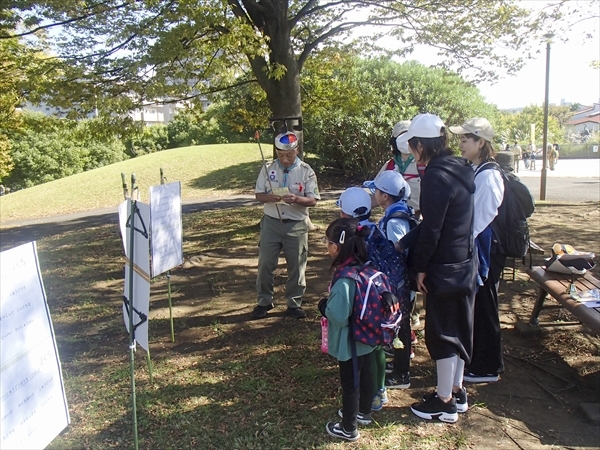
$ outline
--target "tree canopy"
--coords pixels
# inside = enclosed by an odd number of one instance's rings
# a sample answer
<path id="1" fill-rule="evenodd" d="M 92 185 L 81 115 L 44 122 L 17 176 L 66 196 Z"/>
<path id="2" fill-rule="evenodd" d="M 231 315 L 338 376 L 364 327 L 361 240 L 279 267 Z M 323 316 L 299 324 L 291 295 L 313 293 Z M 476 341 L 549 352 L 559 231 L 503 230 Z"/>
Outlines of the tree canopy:
<path id="1" fill-rule="evenodd" d="M 5 26 L 0 28 L 0 37 L 33 36 L 50 44 L 55 53 L 54 70 L 61 75 L 61 81 L 48 90 L 53 103 L 64 107 L 77 105 L 82 111 L 98 108 L 113 113 L 131 109 L 132 105 L 159 98 L 193 98 L 222 90 L 237 83 L 257 82 L 266 93 L 271 112 L 275 116 L 301 116 L 300 73 L 310 54 L 338 44 L 355 29 L 371 25 L 375 31 L 367 40 L 370 46 L 380 34 L 389 34 L 403 44 L 397 53 L 409 54 L 418 43 L 433 46 L 439 51 L 441 64 L 459 70 L 476 67 L 478 78 L 494 78 L 499 67 L 510 74 L 519 69 L 528 53 L 527 40 L 542 30 L 548 15 L 534 17 L 517 2 L 506 0 L 441 0 L 434 2 L 427 0 L 332 1 L 246 0 L 210 1 L 130 0 L 79 1 L 71 0 L 26 0 L 8 3 L 11 7 L 1 11 Z M 521 50 L 512 58 L 498 52 L 499 48 Z"/>

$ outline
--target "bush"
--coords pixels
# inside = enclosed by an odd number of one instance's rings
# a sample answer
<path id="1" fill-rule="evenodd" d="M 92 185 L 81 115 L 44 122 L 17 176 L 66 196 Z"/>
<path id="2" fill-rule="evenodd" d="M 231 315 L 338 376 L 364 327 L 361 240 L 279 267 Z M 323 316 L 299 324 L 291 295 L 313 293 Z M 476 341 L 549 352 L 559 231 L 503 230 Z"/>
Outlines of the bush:
<path id="1" fill-rule="evenodd" d="M 331 97 L 312 108 L 309 103 L 305 109 L 305 149 L 320 156 L 325 163 L 351 178 L 368 179 L 375 175 L 385 161 L 391 157 L 389 139 L 393 125 L 400 120 L 407 120 L 420 113 L 427 112 L 439 115 L 448 126 L 460 124 L 470 117 L 487 117 L 493 124 L 496 113 L 495 108 L 486 104 L 478 89 L 455 74 L 442 69 L 432 69 L 415 62 L 400 64 L 385 59 L 363 60 L 356 58 L 350 64 L 342 65 L 332 77 L 332 86 L 328 92 Z"/>
<path id="2" fill-rule="evenodd" d="M 600 158 L 600 147 L 598 142 L 588 142 L 584 144 L 564 144 L 560 145 L 560 153 L 559 158 L 570 159 L 581 159 Z M 596 152 L 592 151 L 595 145 L 597 150 Z"/>
<path id="3" fill-rule="evenodd" d="M 13 191 L 43 183 L 127 159 L 124 145 L 115 137 L 111 137 L 94 135 L 90 130 L 90 121 L 82 121 L 78 122 L 46 116 L 38 113 L 25 113 L 24 118 L 24 127 L 10 137 L 12 149 L 11 155 L 14 167 L 4 181 Z"/>
<path id="4" fill-rule="evenodd" d="M 134 134 L 126 140 L 125 145 L 129 153 L 133 156 L 137 156 L 157 152 L 169 148 L 168 126 L 161 124 L 155 124 L 157 125 L 142 126 L 141 130 Z"/>

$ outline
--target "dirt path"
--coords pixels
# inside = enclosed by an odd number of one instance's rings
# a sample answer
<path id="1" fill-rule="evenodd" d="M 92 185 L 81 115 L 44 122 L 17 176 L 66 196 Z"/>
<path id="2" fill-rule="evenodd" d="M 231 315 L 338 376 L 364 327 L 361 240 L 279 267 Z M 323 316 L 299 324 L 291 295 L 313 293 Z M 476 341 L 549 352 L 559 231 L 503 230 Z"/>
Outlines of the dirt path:
<path id="1" fill-rule="evenodd" d="M 580 407 L 584 403 L 600 403 L 600 341 L 580 325 L 561 325 L 572 321 L 568 314 L 557 311 L 544 314 L 544 319 L 555 325 L 538 334 L 522 335 L 514 328 L 517 322 L 528 322 L 537 291 L 517 261 L 517 272 L 514 282 L 509 270 L 501 284 L 500 310 L 503 333 L 506 372 L 498 383 L 468 386 L 472 408 L 458 423 L 468 437 L 464 445 L 469 448 L 539 449 L 551 446 L 555 448 L 597 448 L 600 444 L 599 424 L 590 420 Z M 254 248 L 228 248 L 225 253 L 217 252 L 190 257 L 181 271 L 177 271 L 171 279 L 173 284 L 185 286 L 180 293 L 184 302 L 178 302 L 177 315 L 190 313 L 198 305 L 222 289 L 217 310 L 211 310 L 210 317 L 204 317 L 202 323 L 213 321 L 244 329 L 243 339 L 254 339 L 252 329 L 267 327 L 274 333 L 287 323 L 282 318 L 284 307 L 280 294 L 275 296 L 280 305 L 263 321 L 248 321 L 254 302 L 254 283 L 256 274 L 257 254 Z M 596 202 L 540 206 L 530 221 L 533 239 L 546 250 L 555 242 L 569 243 L 575 247 L 600 253 L 599 235 L 600 211 Z M 410 389 L 390 391 L 393 408 L 383 409 L 388 414 L 399 414 L 399 420 L 406 416 L 407 407 L 435 384 L 433 364 L 421 338 L 411 370 L 412 382 Z M 311 256 L 307 271 L 308 289 L 304 300 L 309 314 L 308 321 L 319 327 L 315 304 L 327 288 L 329 261 L 319 250 L 318 240 L 323 232 L 317 232 L 310 235 Z M 210 331 L 200 326 L 187 329 L 183 338 L 187 343 L 202 342 Z M 190 279 L 211 279 L 211 290 L 204 293 L 188 283 Z M 281 259 L 276 292 L 282 293 L 285 281 L 284 263 Z M 231 284 L 231 278 L 214 279 L 215 270 L 232 272 L 235 285 Z M 167 308 L 155 312 L 166 317 Z M 240 305 L 240 298 L 245 298 L 244 306 Z M 428 423 L 425 428 L 440 425 Z"/>
<path id="2" fill-rule="evenodd" d="M 544 314 L 543 319 L 553 324 L 538 335 L 520 335 L 515 328 L 516 322 L 527 322 L 535 297 L 535 288 L 518 264 L 514 282 L 509 274 L 501 284 L 500 310 L 503 333 L 506 372 L 498 383 L 468 387 L 470 409 L 455 426 L 463 438 L 451 448 L 489 449 L 598 448 L 600 444 L 599 424 L 590 420 L 580 407 L 584 403 L 600 403 L 600 340 L 579 325 L 567 325 L 573 318 L 557 310 Z M 251 320 L 250 314 L 254 306 L 257 257 L 256 243 L 228 240 L 225 245 L 200 251 L 202 221 L 190 220 L 184 228 L 186 264 L 172 271 L 171 280 L 177 329 L 177 342 L 171 344 L 168 323 L 169 310 L 165 300 L 166 282 L 163 276 L 153 281 L 151 302 L 152 354 L 158 360 L 185 355 L 193 359 L 206 358 L 222 349 L 215 348 L 215 332 L 227 333 L 229 349 L 252 342 L 257 343 L 290 327 L 290 320 L 285 318 L 281 292 L 285 284 L 285 266 L 282 259 L 276 278 L 276 309 L 263 321 Z M 92 324 L 84 320 L 85 309 L 71 322 L 65 312 L 73 305 L 100 304 L 111 298 L 119 298 L 122 281 L 121 249 L 119 245 L 109 248 L 102 239 L 115 239 L 116 229 L 101 226 L 117 218 L 115 214 L 30 225 L 1 231 L 1 248 L 11 247 L 20 240 L 50 236 L 41 247 L 43 263 L 56 272 L 54 284 L 48 283 L 46 288 L 54 310 L 65 315 L 62 322 L 55 324 L 61 358 L 68 373 L 89 373 L 92 384 L 100 365 L 89 368 L 84 363 L 87 354 L 116 355 L 115 342 L 122 338 L 122 320 L 111 311 Z M 530 221 L 533 240 L 548 250 L 554 242 L 568 243 L 579 249 L 599 252 L 600 209 L 598 203 L 541 204 Z M 435 384 L 435 369 L 420 338 L 411 370 L 411 389 L 390 391 L 391 404 L 378 414 L 380 418 L 397 423 L 422 436 L 439 435 L 448 425 L 417 421 L 410 412 L 408 407 Z M 294 324 L 299 333 L 317 335 L 319 327 L 316 303 L 327 289 L 329 262 L 319 241 L 323 231 L 310 233 L 311 254 L 307 270 L 308 287 L 304 302 L 309 318 Z M 62 260 L 53 261 L 62 240 L 75 239 L 76 229 L 99 226 L 92 257 L 80 262 L 90 280 L 69 278 L 68 269 L 61 267 Z M 77 442 L 81 424 L 88 413 L 83 394 L 69 393 L 74 422 L 70 428 Z M 363 448 L 395 448 L 379 446 L 376 432 L 363 434 L 375 446 Z M 315 219 L 323 223 L 334 213 L 316 210 Z M 254 216 L 248 228 L 256 233 Z M 108 439 L 111 433 L 109 428 L 100 437 Z"/>

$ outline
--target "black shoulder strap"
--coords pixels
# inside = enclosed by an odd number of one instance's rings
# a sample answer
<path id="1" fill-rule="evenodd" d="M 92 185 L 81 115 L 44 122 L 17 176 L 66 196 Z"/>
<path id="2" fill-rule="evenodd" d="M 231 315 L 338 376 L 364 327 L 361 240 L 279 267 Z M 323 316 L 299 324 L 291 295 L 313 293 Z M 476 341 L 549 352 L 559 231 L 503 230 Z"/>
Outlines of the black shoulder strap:
<path id="1" fill-rule="evenodd" d="M 502 170 L 498 163 L 495 161 L 487 161 L 480 165 L 475 172 L 474 177 L 475 177 L 481 172 L 485 170 L 494 169 L 499 171 L 502 172 Z"/>

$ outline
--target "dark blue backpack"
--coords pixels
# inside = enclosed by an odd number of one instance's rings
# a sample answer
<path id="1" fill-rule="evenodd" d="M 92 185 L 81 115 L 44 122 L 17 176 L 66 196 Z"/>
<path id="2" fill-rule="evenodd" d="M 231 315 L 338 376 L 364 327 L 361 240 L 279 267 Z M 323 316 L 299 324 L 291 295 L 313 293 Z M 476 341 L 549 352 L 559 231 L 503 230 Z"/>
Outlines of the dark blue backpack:
<path id="1" fill-rule="evenodd" d="M 350 326 L 354 340 L 372 346 L 390 344 L 396 336 L 402 318 L 401 305 L 398 299 L 393 293 L 393 289 L 387 276 L 367 263 L 363 267 L 351 266 L 345 266 L 336 271 L 332 281 L 332 285 L 340 278 L 349 278 L 355 280 L 356 285 L 352 315 L 350 319 Z"/>

